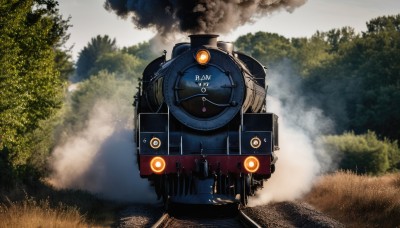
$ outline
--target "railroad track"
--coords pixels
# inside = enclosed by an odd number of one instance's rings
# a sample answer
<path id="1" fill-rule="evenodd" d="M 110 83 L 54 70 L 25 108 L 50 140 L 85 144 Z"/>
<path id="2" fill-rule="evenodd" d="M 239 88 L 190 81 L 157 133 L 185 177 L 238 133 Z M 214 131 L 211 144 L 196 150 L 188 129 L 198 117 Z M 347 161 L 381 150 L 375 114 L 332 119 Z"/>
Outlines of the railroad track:
<path id="1" fill-rule="evenodd" d="M 239 227 L 247 227 L 256 228 L 261 227 L 243 212 L 239 210 L 239 211 L 230 216 L 226 215 L 227 216 L 207 216 L 185 215 L 180 214 L 178 215 L 172 215 L 165 212 L 156 223 L 152 226 L 153 228 L 176 227 L 228 227 L 232 228 Z"/>
<path id="2" fill-rule="evenodd" d="M 180 208 L 170 207 L 167 214 L 162 215 L 163 211 L 161 205 L 156 206 L 140 205 L 132 205 L 120 211 L 120 219 L 116 226 L 120 228 L 143 227 L 227 227 L 231 228 L 240 227 L 315 227 L 338 228 L 345 227 L 343 224 L 317 211 L 307 204 L 299 202 L 287 202 L 272 203 L 255 207 L 249 207 L 239 210 L 237 205 L 225 206 L 205 205 L 188 205 Z M 250 215 L 256 222 L 254 222 L 245 215 Z"/>

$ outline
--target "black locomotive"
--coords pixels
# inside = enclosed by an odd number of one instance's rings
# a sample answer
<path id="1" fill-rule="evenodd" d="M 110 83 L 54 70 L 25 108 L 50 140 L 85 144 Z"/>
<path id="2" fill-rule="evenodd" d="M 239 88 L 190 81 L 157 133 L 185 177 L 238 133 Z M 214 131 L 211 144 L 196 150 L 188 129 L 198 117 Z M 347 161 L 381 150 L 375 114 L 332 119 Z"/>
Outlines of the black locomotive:
<path id="1" fill-rule="evenodd" d="M 151 181 L 159 198 L 173 202 L 195 204 L 222 204 L 237 202 L 246 205 L 249 196 L 254 195 L 255 191 L 263 186 L 263 181 L 269 178 L 274 171 L 277 158 L 274 153 L 278 148 L 278 118 L 275 114 L 266 112 L 266 79 L 265 67 L 252 57 L 235 51 L 232 43 L 217 41 L 218 35 L 203 34 L 190 36 L 191 43 L 177 43 L 173 49 L 171 59 L 166 60 L 166 54 L 154 60 L 145 68 L 139 90 L 135 97 L 135 125 L 138 162 L 141 177 Z"/>

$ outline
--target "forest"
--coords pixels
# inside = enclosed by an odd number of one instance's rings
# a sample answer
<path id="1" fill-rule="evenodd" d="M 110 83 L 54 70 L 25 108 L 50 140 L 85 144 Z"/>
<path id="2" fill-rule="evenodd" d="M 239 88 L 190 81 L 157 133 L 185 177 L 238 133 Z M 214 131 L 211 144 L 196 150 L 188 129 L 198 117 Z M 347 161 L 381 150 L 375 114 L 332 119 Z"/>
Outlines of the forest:
<path id="1" fill-rule="evenodd" d="M 118 48 L 112 34 L 93 37 L 80 52 L 76 63 L 72 60 L 71 51 L 64 47 L 68 37 L 69 19 L 60 16 L 57 0 L 28 0 L 26 1 L 1 1 L 0 9 L 0 188 L 11 188 L 19 183 L 30 185 L 49 175 L 48 159 L 55 147 L 84 124 L 97 99 L 115 96 L 115 91 L 121 91 L 126 107 L 120 118 L 133 118 L 130 108 L 135 90 L 144 67 L 153 59 L 163 53 L 154 53 L 149 42 L 145 42 L 128 47 Z M 376 175 L 400 170 L 400 15 L 385 15 L 366 22 L 367 30 L 357 34 L 352 27 L 337 28 L 327 31 L 316 31 L 312 37 L 287 38 L 278 34 L 265 32 L 250 33 L 239 37 L 235 42 L 236 50 L 249 54 L 268 67 L 268 72 L 290 73 L 301 86 L 301 94 L 309 107 L 318 107 L 334 124 L 334 128 L 326 130 L 321 137 L 327 151 L 339 151 L 338 169 L 351 170 L 355 172 Z M 73 83 L 79 83 L 79 89 L 71 91 L 67 88 Z"/>

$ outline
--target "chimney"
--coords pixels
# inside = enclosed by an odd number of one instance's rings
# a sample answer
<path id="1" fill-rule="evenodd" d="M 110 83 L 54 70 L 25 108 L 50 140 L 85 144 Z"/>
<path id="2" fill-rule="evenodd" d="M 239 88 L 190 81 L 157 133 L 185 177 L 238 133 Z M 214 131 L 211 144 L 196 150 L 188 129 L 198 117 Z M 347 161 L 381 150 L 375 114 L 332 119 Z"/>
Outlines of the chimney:
<path id="1" fill-rule="evenodd" d="M 189 36 L 191 40 L 191 49 L 194 49 L 203 46 L 211 46 L 216 48 L 217 46 L 217 39 L 218 35 L 210 34 L 199 34 L 197 35 L 191 35 Z"/>

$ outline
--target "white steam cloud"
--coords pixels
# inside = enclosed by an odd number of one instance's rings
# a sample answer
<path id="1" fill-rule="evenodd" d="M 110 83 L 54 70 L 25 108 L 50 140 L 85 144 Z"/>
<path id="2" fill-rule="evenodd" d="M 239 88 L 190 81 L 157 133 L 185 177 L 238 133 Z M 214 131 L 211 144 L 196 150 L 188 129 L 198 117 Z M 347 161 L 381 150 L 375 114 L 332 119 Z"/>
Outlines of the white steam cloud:
<path id="1" fill-rule="evenodd" d="M 268 181 L 264 184 L 264 188 L 257 193 L 256 197 L 250 199 L 249 204 L 251 206 L 261 205 L 273 201 L 277 202 L 297 199 L 310 190 L 317 175 L 329 169 L 331 164 L 331 158 L 326 154 L 324 149 L 319 142 L 319 138 L 322 134 L 330 131 L 333 127 L 333 123 L 323 115 L 322 110 L 307 105 L 300 91 L 300 78 L 292 75 L 289 71 L 269 72 L 268 77 L 268 82 L 272 89 L 268 93 L 267 103 L 268 111 L 276 113 L 279 117 L 279 142 L 280 150 L 276 152 L 278 159 L 276 165 L 276 171 Z"/>
<path id="2" fill-rule="evenodd" d="M 98 101 L 91 112 L 89 119 L 84 129 L 67 139 L 64 144 L 55 148 L 50 162 L 53 170 L 53 174 L 49 180 L 55 187 L 62 188 L 68 188 L 86 190 L 107 199 L 128 202 L 135 202 L 146 203 L 155 202 L 156 197 L 147 180 L 140 178 L 136 162 L 135 147 L 133 140 L 133 135 L 132 118 L 126 119 L 120 119 L 121 115 L 119 115 L 121 108 L 117 101 Z"/>

